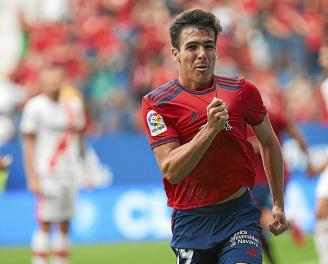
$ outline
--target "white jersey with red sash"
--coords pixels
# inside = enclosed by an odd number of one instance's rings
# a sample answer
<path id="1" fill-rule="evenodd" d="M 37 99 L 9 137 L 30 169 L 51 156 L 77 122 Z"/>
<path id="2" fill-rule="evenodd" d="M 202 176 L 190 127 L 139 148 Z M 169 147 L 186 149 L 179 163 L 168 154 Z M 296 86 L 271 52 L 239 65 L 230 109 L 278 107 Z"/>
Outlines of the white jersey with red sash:
<path id="1" fill-rule="evenodd" d="M 78 162 L 79 154 L 80 150 L 79 133 L 85 126 L 85 120 L 81 101 L 79 98 L 55 102 L 45 95 L 41 94 L 29 100 L 24 108 L 21 123 L 21 132 L 25 134 L 32 134 L 36 135 L 35 158 L 35 167 L 40 176 L 48 173 L 59 173 L 70 172 L 74 168 L 74 164 Z"/>
<path id="2" fill-rule="evenodd" d="M 34 162 L 36 171 L 40 180 L 41 192 L 37 197 L 37 216 L 39 220 L 54 222 L 58 222 L 70 219 L 74 216 L 75 199 L 78 186 L 76 171 L 76 166 L 80 166 L 80 143 L 79 132 L 83 129 L 85 122 L 82 104 L 79 98 L 56 102 L 44 95 L 38 95 L 28 101 L 24 109 L 21 124 L 21 130 L 23 134 L 30 134 L 36 136 Z"/>

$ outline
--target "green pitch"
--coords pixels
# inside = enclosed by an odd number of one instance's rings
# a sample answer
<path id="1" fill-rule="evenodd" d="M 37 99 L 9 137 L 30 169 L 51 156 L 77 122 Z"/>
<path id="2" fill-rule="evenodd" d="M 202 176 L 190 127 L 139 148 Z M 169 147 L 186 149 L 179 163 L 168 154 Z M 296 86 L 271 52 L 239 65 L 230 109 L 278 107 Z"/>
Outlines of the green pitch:
<path id="1" fill-rule="evenodd" d="M 70 264 L 89 264 L 93 263 L 98 264 L 167 264 L 175 264 L 175 258 L 169 246 L 169 242 L 161 242 L 157 243 L 137 243 L 107 244 L 79 246 L 74 246 L 72 249 Z M 314 264 L 318 263 L 316 254 L 312 238 L 308 237 L 305 244 L 303 246 L 299 247 L 294 246 L 289 235 L 288 234 L 277 237 L 273 237 L 272 240 L 279 264 Z M 0 263 L 7 264 L 26 264 L 30 263 L 30 253 L 29 248 L 23 247 L 25 248 L 0 248 Z"/>

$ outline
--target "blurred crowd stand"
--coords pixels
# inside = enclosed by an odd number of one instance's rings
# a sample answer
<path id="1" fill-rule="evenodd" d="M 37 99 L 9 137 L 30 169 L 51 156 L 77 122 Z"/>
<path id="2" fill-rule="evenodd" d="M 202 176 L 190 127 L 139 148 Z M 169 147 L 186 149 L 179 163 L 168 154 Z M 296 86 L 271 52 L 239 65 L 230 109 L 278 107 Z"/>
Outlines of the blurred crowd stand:
<path id="1" fill-rule="evenodd" d="M 19 88 L 26 99 L 40 92 L 39 75 L 41 69 L 54 62 L 60 63 L 66 68 L 67 82 L 84 97 L 89 119 L 87 133 L 92 134 L 120 131 L 141 131 L 140 102 L 142 96 L 158 86 L 176 76 L 176 68 L 171 57 L 167 30 L 172 18 L 178 13 L 187 8 L 198 7 L 209 9 L 219 17 L 223 27 L 223 31 L 217 42 L 219 52 L 216 73 L 231 76 L 236 75 L 245 76 L 254 82 L 261 90 L 262 94 L 268 93 L 268 104 L 275 102 L 269 95 L 273 93 L 278 94 L 286 100 L 285 109 L 296 122 L 318 122 L 324 124 L 328 123 L 328 111 L 325 102 L 327 96 L 319 85 L 324 77 L 317 61 L 320 46 L 327 41 L 328 7 L 328 0 L 238 0 L 234 1 L 194 0 L 187 1 L 177 0 L 22 0 L 6 1 L 0 0 L 0 38 L 2 45 L 0 52 L 2 60 L 0 64 L 1 79 L 9 85 Z"/>

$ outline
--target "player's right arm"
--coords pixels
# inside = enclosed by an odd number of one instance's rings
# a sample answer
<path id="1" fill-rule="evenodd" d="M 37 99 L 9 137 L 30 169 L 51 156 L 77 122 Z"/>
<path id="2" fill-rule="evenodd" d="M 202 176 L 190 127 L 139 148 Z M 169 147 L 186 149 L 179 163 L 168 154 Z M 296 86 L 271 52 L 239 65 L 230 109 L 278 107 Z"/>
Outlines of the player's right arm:
<path id="1" fill-rule="evenodd" d="M 212 102 L 207 106 L 207 114 L 208 120 L 207 122 L 194 137 L 192 140 L 185 144 L 181 145 L 177 142 L 170 142 L 154 147 L 153 150 L 164 178 L 173 184 L 177 184 L 182 180 L 194 169 L 218 133 L 224 129 L 224 126 L 229 117 L 225 107 L 225 104 L 221 99 L 213 98 Z"/>
<path id="2" fill-rule="evenodd" d="M 27 178 L 27 185 L 29 190 L 34 193 L 39 194 L 40 192 L 40 186 L 39 179 L 34 166 L 35 148 L 35 143 L 36 139 L 35 134 L 23 134 L 23 153 L 25 169 L 25 173 Z"/>

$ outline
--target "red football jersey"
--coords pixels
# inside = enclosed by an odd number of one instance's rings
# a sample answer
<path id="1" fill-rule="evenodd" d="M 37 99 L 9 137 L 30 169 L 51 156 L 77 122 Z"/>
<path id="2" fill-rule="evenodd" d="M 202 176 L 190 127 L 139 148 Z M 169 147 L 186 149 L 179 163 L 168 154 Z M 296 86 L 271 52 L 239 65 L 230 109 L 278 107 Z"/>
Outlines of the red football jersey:
<path id="1" fill-rule="evenodd" d="M 256 125 L 262 123 L 266 111 L 259 93 L 255 86 L 243 78 L 227 78 L 219 76 L 214 76 L 213 86 L 207 90 L 195 91 L 181 85 L 178 80 L 174 80 L 160 87 L 143 97 L 142 106 L 145 129 L 152 148 L 168 142 L 177 141 L 181 144 L 189 142 L 207 122 L 207 107 L 214 97 L 222 99 L 226 104 L 229 111 L 229 120 L 225 130 L 219 133 L 194 169 L 179 184 L 172 184 L 164 178 L 164 185 L 168 200 L 168 205 L 180 210 L 205 206 L 217 203 L 227 198 L 243 186 L 253 186 L 255 179 L 255 172 L 249 156 L 253 146 L 247 141 L 247 124 Z"/>

